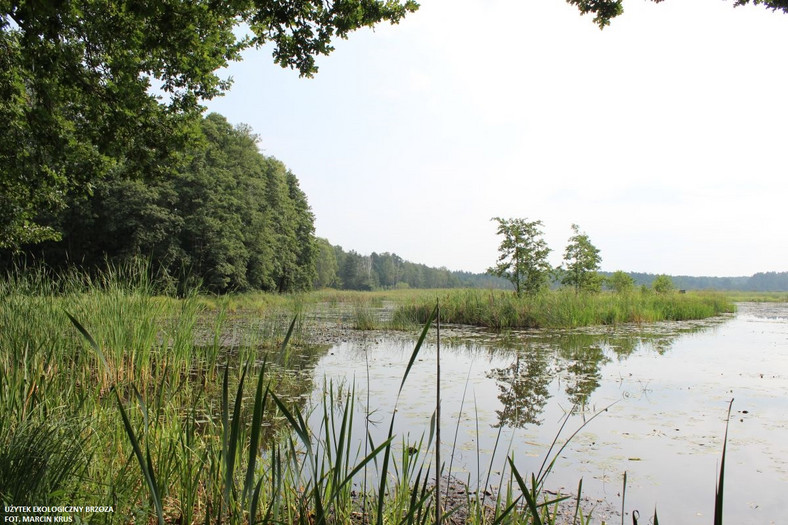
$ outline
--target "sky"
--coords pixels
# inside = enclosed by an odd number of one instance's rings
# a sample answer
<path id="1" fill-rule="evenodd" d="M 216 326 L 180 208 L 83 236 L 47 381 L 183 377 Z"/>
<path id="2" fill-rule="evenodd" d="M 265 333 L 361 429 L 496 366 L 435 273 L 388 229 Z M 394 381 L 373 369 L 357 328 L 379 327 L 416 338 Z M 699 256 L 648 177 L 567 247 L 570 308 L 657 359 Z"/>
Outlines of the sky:
<path id="1" fill-rule="evenodd" d="M 222 74 L 233 78 L 233 88 L 223 97 L 206 103 L 207 109 L 224 115 L 232 124 L 248 123 L 259 136 L 261 153 L 280 159 L 297 176 L 315 215 L 316 235 L 363 254 L 392 252 L 409 261 L 480 273 L 495 264 L 499 239 L 493 217 L 541 219 L 552 265 L 559 265 L 575 223 L 601 252 L 603 270 L 702 276 L 744 276 L 763 271 L 788 271 L 788 66 L 788 16 L 757 6 L 733 7 L 731 0 L 625 1 L 624 13 L 603 30 L 562 0 L 422 0 L 420 9 L 397 25 L 359 31 L 335 43 L 335 52 L 318 60 L 319 72 L 311 80 L 273 64 L 270 48 L 251 50 Z"/>

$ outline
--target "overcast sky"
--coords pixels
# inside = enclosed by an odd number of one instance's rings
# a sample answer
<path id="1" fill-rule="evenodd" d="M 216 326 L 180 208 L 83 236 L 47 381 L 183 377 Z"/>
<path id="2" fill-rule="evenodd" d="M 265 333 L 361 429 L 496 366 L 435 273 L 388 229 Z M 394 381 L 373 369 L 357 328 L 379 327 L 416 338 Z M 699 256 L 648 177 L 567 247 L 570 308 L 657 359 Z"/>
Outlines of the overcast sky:
<path id="1" fill-rule="evenodd" d="M 601 251 L 603 269 L 686 275 L 734 276 L 788 269 L 788 172 L 788 16 L 755 6 L 733 8 L 730 0 L 624 1 L 625 13 L 602 31 L 562 0 L 423 0 L 420 9 L 398 25 L 354 33 L 319 63 L 320 72 L 311 80 L 274 65 L 268 48 L 251 52 L 228 70 L 235 82 L 229 94 L 208 104 L 208 109 L 225 115 L 232 123 L 248 123 L 260 136 L 262 153 L 281 159 L 298 177 L 316 216 L 317 235 L 358 253 L 393 252 L 410 261 L 480 273 L 496 262 L 498 240 L 493 216 L 542 220 L 553 264 L 559 264 L 574 222 Z"/>

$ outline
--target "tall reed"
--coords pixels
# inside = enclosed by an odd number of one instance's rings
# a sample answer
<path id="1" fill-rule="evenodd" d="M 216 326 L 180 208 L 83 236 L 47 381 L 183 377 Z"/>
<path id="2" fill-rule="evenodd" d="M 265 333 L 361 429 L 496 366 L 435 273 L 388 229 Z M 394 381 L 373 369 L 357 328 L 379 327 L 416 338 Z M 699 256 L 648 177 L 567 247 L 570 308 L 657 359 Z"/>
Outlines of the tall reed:
<path id="1" fill-rule="evenodd" d="M 569 328 L 595 325 L 700 319 L 733 311 L 733 305 L 723 295 L 711 293 L 683 294 L 661 294 L 636 292 L 623 294 L 604 293 L 592 294 L 577 294 L 566 290 L 552 291 L 532 296 L 518 296 L 510 292 L 494 290 L 458 290 L 445 292 L 441 297 L 442 319 L 446 322 L 482 326 L 498 329 L 519 328 Z M 418 299 L 398 306 L 393 313 L 394 325 L 405 325 L 409 322 L 424 322 L 430 308 L 430 301 Z"/>

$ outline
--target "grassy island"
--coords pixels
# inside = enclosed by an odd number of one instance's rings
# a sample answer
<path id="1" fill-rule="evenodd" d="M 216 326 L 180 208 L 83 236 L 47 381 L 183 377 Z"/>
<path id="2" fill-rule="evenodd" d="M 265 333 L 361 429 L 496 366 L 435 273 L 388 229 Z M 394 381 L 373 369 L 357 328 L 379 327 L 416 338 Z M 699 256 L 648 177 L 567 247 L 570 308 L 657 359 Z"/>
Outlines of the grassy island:
<path id="1" fill-rule="evenodd" d="M 734 311 L 734 305 L 724 294 L 711 292 L 683 293 L 676 292 L 658 293 L 649 290 L 624 293 L 585 293 L 577 294 L 570 290 L 560 290 L 520 296 L 506 291 L 459 290 L 440 293 L 435 296 L 440 302 L 442 322 L 482 326 L 498 329 L 521 328 L 571 328 L 595 325 L 613 325 L 625 323 L 646 323 L 662 321 L 679 321 L 706 318 Z M 428 300 L 423 296 L 399 306 L 395 312 L 395 319 L 424 322 L 435 303 L 435 299 Z"/>

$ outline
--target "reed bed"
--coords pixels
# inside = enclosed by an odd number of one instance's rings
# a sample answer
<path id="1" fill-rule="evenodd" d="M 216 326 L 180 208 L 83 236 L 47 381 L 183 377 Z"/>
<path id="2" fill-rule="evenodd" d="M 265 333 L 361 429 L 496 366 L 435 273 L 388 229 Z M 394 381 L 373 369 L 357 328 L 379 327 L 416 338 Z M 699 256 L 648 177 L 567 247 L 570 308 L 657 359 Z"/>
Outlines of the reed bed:
<path id="1" fill-rule="evenodd" d="M 474 325 L 497 329 L 520 328 L 572 328 L 595 325 L 613 325 L 625 323 L 647 323 L 661 321 L 679 321 L 705 318 L 734 311 L 734 306 L 723 294 L 710 292 L 682 294 L 678 293 L 658 294 L 652 292 L 577 294 L 569 290 L 550 291 L 533 296 L 518 296 L 510 292 L 491 290 L 458 290 L 439 293 L 443 321 L 450 323 Z M 415 299 L 398 306 L 393 314 L 393 324 L 397 326 L 423 322 L 428 316 L 430 301 L 426 299 Z"/>

